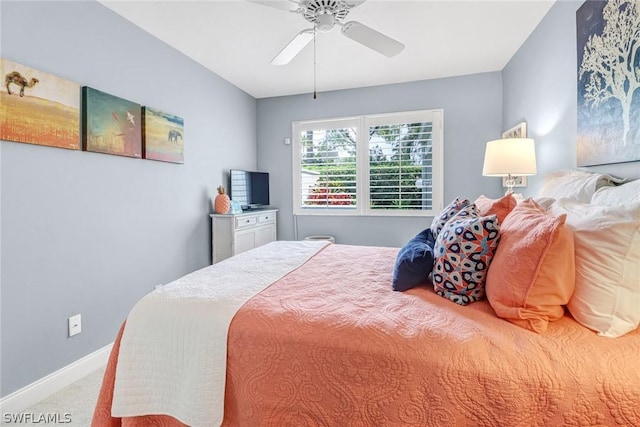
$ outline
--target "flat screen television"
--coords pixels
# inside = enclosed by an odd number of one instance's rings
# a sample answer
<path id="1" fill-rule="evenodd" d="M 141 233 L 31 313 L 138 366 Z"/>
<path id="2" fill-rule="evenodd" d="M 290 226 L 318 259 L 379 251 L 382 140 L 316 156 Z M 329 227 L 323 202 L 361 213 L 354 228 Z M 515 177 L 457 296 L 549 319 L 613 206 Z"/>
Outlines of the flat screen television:
<path id="1" fill-rule="evenodd" d="M 230 170 L 229 197 L 240 204 L 243 210 L 256 209 L 269 206 L 270 202 L 269 197 L 269 174 L 265 172 L 250 171 L 233 169 Z"/>

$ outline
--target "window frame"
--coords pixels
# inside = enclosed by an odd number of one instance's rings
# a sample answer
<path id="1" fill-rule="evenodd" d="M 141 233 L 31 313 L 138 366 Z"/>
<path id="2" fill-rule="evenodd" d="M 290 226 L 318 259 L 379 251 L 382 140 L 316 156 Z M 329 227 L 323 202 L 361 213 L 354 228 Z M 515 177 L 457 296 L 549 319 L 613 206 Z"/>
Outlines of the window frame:
<path id="1" fill-rule="evenodd" d="M 443 168 L 444 164 L 443 155 L 443 109 L 432 109 L 369 115 L 314 120 L 296 121 L 292 122 L 292 171 L 293 215 L 305 216 L 321 215 L 330 216 L 379 216 L 402 217 L 433 217 L 443 208 Z M 432 171 L 431 178 L 432 202 L 431 209 L 372 209 L 370 197 L 369 136 L 369 126 L 403 124 L 416 122 L 432 122 Z M 308 131 L 342 128 L 354 127 L 356 131 L 356 206 L 347 208 L 331 207 L 302 207 L 301 169 L 301 132 Z"/>

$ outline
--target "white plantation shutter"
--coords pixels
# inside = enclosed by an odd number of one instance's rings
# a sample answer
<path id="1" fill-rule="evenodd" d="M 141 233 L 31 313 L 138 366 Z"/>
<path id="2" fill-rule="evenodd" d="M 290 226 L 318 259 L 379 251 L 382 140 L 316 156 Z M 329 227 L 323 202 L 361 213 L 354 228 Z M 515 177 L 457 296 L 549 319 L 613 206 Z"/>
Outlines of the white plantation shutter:
<path id="1" fill-rule="evenodd" d="M 369 137 L 369 208 L 375 210 L 383 209 L 402 210 L 431 210 L 433 206 L 433 192 L 432 188 L 433 176 L 433 156 L 432 147 L 433 123 L 428 121 L 409 123 L 399 123 L 380 125 L 370 125 L 368 129 Z"/>
<path id="2" fill-rule="evenodd" d="M 357 204 L 357 131 L 358 121 L 351 119 L 324 121 L 294 124 L 294 176 L 299 184 L 294 186 L 294 210 L 302 212 L 335 211 L 355 211 Z"/>
<path id="3" fill-rule="evenodd" d="M 294 214 L 375 215 L 432 215 L 442 206 L 442 110 L 390 114 L 324 121 L 293 122 Z"/>
<path id="4" fill-rule="evenodd" d="M 299 135 L 301 140 L 300 151 L 300 161 L 301 173 L 306 185 L 301 186 L 301 207 L 323 208 L 356 207 L 356 132 L 354 128 L 328 128 L 315 130 L 305 130 Z"/>

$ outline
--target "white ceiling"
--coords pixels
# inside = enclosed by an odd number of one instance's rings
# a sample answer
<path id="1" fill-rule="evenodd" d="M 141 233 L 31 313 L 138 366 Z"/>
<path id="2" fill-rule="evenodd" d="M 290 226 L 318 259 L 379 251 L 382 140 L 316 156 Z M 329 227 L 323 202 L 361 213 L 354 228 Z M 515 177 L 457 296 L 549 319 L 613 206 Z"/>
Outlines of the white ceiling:
<path id="1" fill-rule="evenodd" d="M 328 33 L 318 33 L 316 47 L 317 92 L 454 76 L 502 70 L 556 0 L 501 0 L 441 1 L 429 0 L 399 1 L 369 0 L 350 11 L 345 21 L 356 20 L 405 44 L 406 48 L 397 56 L 388 58 L 343 36 L 337 26 Z M 107 7 L 178 50 L 256 98 L 313 92 L 314 76 L 313 42 L 309 44 L 293 61 L 283 66 L 270 65 L 271 60 L 300 30 L 312 27 L 303 17 L 297 14 L 243 0 L 157 1 L 125 1 L 99 0 Z"/>

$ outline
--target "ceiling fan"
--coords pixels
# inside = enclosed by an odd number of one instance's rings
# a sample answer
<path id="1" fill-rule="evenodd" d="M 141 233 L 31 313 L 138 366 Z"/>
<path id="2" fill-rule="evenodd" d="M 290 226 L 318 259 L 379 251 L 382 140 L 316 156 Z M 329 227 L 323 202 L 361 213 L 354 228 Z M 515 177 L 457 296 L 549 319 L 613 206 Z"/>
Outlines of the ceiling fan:
<path id="1" fill-rule="evenodd" d="M 406 47 L 401 43 L 357 21 L 342 22 L 352 9 L 363 3 L 367 0 L 299 0 L 277 1 L 267 1 L 247 0 L 252 2 L 285 10 L 302 15 L 304 19 L 313 24 L 313 27 L 300 31 L 270 62 L 274 65 L 284 65 L 290 62 L 314 37 L 315 31 L 326 32 L 331 30 L 337 25 L 341 27 L 341 33 L 347 37 L 388 57 L 392 57 L 400 53 Z"/>

